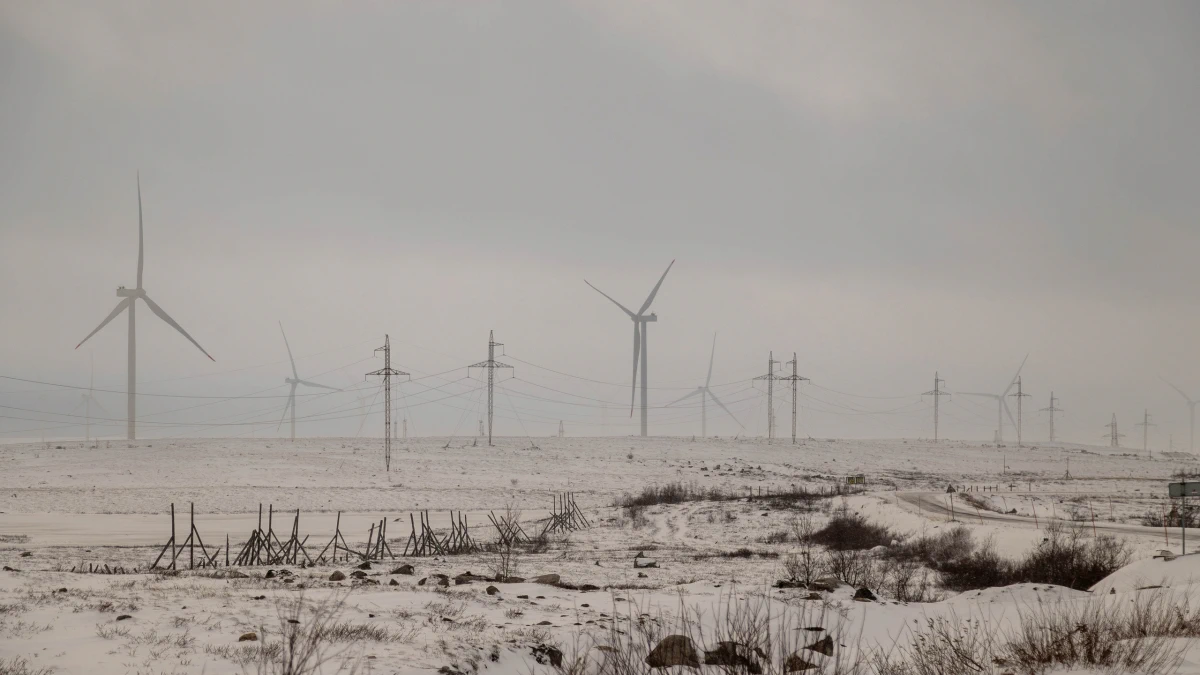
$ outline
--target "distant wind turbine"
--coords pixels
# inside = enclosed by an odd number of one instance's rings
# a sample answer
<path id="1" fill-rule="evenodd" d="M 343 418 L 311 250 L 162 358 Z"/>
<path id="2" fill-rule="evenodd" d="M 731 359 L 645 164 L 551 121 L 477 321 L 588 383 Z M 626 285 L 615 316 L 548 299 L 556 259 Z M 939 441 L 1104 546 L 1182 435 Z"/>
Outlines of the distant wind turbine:
<path id="1" fill-rule="evenodd" d="M 291 429 L 290 438 L 293 443 L 295 438 L 296 405 L 295 398 L 297 387 L 301 385 L 338 391 L 342 391 L 341 389 L 299 379 L 293 356 L 283 328 L 281 322 L 279 324 L 288 353 L 294 377 L 285 378 L 285 383 L 290 384 L 290 392 L 286 406 L 277 429 L 287 417 L 290 409 L 291 415 Z"/>
<path id="2" fill-rule="evenodd" d="M 675 261 L 672 260 L 638 312 L 634 313 L 600 290 L 585 279 L 585 283 L 612 302 L 628 315 L 634 323 L 633 382 L 631 393 L 631 418 L 633 413 L 634 400 L 636 396 L 639 356 L 641 361 L 641 437 L 648 436 L 648 403 L 647 399 L 648 379 L 647 364 L 648 360 L 647 347 L 647 323 L 657 321 L 656 313 L 646 314 L 665 278 Z"/>
<path id="3" fill-rule="evenodd" d="M 998 411 L 997 442 L 1003 442 L 1003 434 L 1004 418 L 1006 414 L 1011 423 L 1016 427 L 1016 422 L 1007 404 L 1006 400 L 1010 392 L 1017 383 L 1024 365 L 1028 358 L 1028 353 L 1004 391 L 1001 394 L 962 392 L 962 394 L 972 396 L 991 398 L 997 401 Z"/>
<path id="4" fill-rule="evenodd" d="M 711 381 L 712 371 L 715 352 L 716 334 L 714 334 L 712 351 L 710 355 L 710 362 L 705 383 L 684 396 L 671 403 L 666 407 L 670 407 L 696 396 L 700 396 L 701 400 L 702 422 L 702 437 L 707 438 L 707 424 L 706 401 L 709 396 L 744 430 L 744 426 L 709 388 Z"/>
<path id="5" fill-rule="evenodd" d="M 1197 406 L 1200 402 L 1192 399 L 1185 392 L 1175 385 L 1164 378 L 1160 378 L 1167 384 L 1181 395 L 1187 403 L 1189 408 L 1190 422 L 1189 452 L 1193 452 L 1194 444 L 1195 432 L 1196 412 Z"/>
<path id="6" fill-rule="evenodd" d="M 178 331 L 211 360 L 216 361 L 195 340 L 158 305 L 148 296 L 143 286 L 143 277 L 144 257 L 142 211 L 139 174 L 138 179 L 139 242 L 137 270 L 137 285 L 135 289 L 128 289 L 123 286 L 117 287 L 116 296 L 123 298 L 114 309 L 76 348 L 77 349 L 116 317 L 123 311 L 128 310 L 128 357 L 127 406 L 128 410 L 127 435 L 129 440 L 136 440 L 136 332 L 135 317 L 136 301 L 141 298 L 154 314 Z"/>
<path id="7" fill-rule="evenodd" d="M 89 378 L 89 386 L 85 393 L 81 393 L 81 400 L 75 409 L 83 408 L 85 413 L 85 443 L 90 441 L 90 430 L 91 406 L 94 405 L 103 413 L 107 416 L 109 415 L 108 411 L 104 408 L 94 396 L 93 390 L 94 382 L 94 358 L 90 358 L 91 364 Z"/>

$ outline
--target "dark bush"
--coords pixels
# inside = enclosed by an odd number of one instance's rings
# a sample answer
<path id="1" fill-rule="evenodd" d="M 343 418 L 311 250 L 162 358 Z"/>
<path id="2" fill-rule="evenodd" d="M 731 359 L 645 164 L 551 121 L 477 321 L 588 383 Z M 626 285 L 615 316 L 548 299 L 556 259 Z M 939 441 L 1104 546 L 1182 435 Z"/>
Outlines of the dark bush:
<path id="1" fill-rule="evenodd" d="M 844 510 L 834 515 L 826 525 L 812 534 L 811 541 L 824 546 L 831 550 L 838 551 L 870 549 L 881 545 L 885 546 L 899 537 L 887 527 L 869 522 L 866 518 L 854 512 Z"/>

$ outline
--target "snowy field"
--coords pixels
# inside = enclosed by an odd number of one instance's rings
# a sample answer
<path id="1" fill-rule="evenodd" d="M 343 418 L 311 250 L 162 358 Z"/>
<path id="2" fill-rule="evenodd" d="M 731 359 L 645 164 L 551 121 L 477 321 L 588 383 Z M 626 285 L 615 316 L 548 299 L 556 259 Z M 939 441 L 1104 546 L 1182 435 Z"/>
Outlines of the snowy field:
<path id="1" fill-rule="evenodd" d="M 1181 531 L 1139 525 L 1144 513 L 1169 510 L 1166 482 L 1180 468 L 1195 469 L 1196 459 L 1182 455 L 1151 460 L 1131 451 L 1080 445 L 1015 449 L 966 442 L 809 440 L 799 445 L 762 439 L 578 438 L 499 439 L 494 448 L 464 439 L 411 439 L 394 447 L 391 473 L 383 472 L 381 441 L 359 439 L 110 441 L 83 448 L 81 443 L 0 445 L 0 564 L 15 571 L 0 571 L 0 659 L 19 656 L 60 673 L 235 673 L 255 669 L 256 644 L 238 641 L 250 632 L 270 635 L 302 589 L 307 601 L 341 600 L 339 622 L 358 629 L 336 645 L 339 662 L 379 672 L 549 672 L 542 647 L 555 646 L 569 657 L 611 637 L 613 626 L 631 635 L 651 624 L 665 636 L 691 615 L 700 626 L 738 602 L 778 604 L 773 620 L 790 621 L 791 650 L 836 634 L 834 656 L 805 652 L 830 673 L 837 659 L 851 660 L 876 647 L 903 648 L 931 618 L 982 622 L 996 630 L 1011 629 L 1030 608 L 1054 603 L 1135 602 L 1153 585 L 1176 601 L 1200 581 L 1200 565 L 1190 555 L 1170 562 L 1151 557 L 1161 548 L 1181 552 Z M 1132 546 L 1135 562 L 1092 592 L 1028 584 L 963 593 L 941 592 L 930 602 L 898 602 L 881 588 L 871 602 L 853 601 L 854 588 L 843 585 L 810 601 L 808 589 L 773 589 L 797 543 L 788 537 L 798 513 L 766 497 L 799 488 L 820 494 L 837 490 L 856 474 L 865 475 L 864 492 L 821 500 L 817 521 L 844 507 L 903 536 L 927 535 L 965 524 L 977 540 L 992 539 L 1003 556 L 1020 557 L 1040 543 L 1051 520 L 1076 522 L 1091 535 L 1113 534 Z M 330 581 L 330 574 L 355 572 L 354 563 L 297 568 L 267 578 L 267 568 L 239 568 L 246 578 L 225 578 L 208 570 L 168 575 L 144 573 L 170 534 L 169 507 L 174 502 L 181 541 L 186 534 L 188 504 L 195 504 L 197 528 L 211 549 L 230 539 L 235 554 L 257 524 L 259 504 L 274 506 L 276 531 L 289 530 L 297 508 L 309 551 L 330 539 L 338 511 L 350 546 L 364 548 L 371 524 L 387 517 L 390 544 L 398 554 L 409 534 L 410 514 L 427 509 L 435 528 L 448 527 L 450 510 L 463 512 L 478 543 L 497 539 L 486 514 L 518 510 L 525 528 L 536 531 L 553 506 L 554 494 L 571 492 L 593 526 L 552 537 L 544 550 L 518 555 L 508 573 L 529 581 L 493 585 L 482 580 L 441 588 L 431 574 L 492 576 L 499 561 L 494 553 L 378 561 L 360 580 Z M 635 515 L 615 504 L 647 486 L 678 482 L 727 495 L 728 499 L 647 506 Z M 111 576 L 69 571 L 97 563 L 144 572 Z M 1179 673 L 1200 673 L 1200 653 L 1187 644 Z M 546 573 L 560 575 L 558 585 L 529 582 Z M 653 568 L 634 568 L 638 553 L 655 561 Z M 402 563 L 412 563 L 415 574 L 389 574 Z"/>

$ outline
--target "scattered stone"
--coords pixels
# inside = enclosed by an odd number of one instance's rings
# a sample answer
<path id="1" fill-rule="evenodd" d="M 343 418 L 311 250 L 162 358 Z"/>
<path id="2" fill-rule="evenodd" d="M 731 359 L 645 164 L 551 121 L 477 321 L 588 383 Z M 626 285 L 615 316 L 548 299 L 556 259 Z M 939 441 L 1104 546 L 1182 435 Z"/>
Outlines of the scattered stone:
<path id="1" fill-rule="evenodd" d="M 254 632 L 249 632 L 240 636 L 238 640 L 240 642 L 254 642 L 258 641 L 258 635 Z"/>
<path id="2" fill-rule="evenodd" d="M 499 577 L 495 580 L 499 583 L 523 583 L 526 581 L 524 578 L 513 576 L 509 576 L 505 577 Z"/>
<path id="3" fill-rule="evenodd" d="M 730 641 L 723 641 L 718 643 L 717 648 L 713 650 L 705 652 L 704 664 L 722 666 L 726 668 L 728 672 L 740 672 L 744 670 L 751 675 L 761 675 L 762 668 L 757 659 L 752 656 L 753 652 L 745 645 Z M 733 671 L 728 669 L 738 669 Z"/>
<path id="4" fill-rule="evenodd" d="M 486 589 L 486 593 L 490 596 L 496 595 L 499 593 L 499 589 L 493 585 L 489 585 Z"/>
<path id="5" fill-rule="evenodd" d="M 586 603 L 584 603 L 580 605 L 581 607 L 586 608 L 590 607 L 590 604 Z"/>
<path id="6" fill-rule="evenodd" d="M 560 574 L 545 574 L 534 578 L 530 581 L 533 583 L 545 584 L 552 585 L 560 583 Z"/>
<path id="7" fill-rule="evenodd" d="M 563 659 L 563 655 L 561 651 L 555 647 L 546 645 L 539 644 L 532 647 L 531 650 L 532 655 L 538 664 L 546 665 L 548 663 L 553 667 L 558 668 L 562 666 Z"/>
<path id="8" fill-rule="evenodd" d="M 648 578 L 648 576 L 647 574 L 643 572 L 639 572 L 638 574 L 638 578 Z"/>
<path id="9" fill-rule="evenodd" d="M 299 624 L 300 622 L 298 619 L 290 618 L 288 620 L 287 618 L 287 623 L 292 624 Z"/>
<path id="10" fill-rule="evenodd" d="M 784 667 L 784 672 L 798 672 L 818 669 L 818 666 L 806 660 L 797 653 L 788 657 L 785 662 Z"/>
<path id="11" fill-rule="evenodd" d="M 12 572 L 19 572 L 20 570 L 7 566 L 2 567 L 3 571 Z"/>
<path id="12" fill-rule="evenodd" d="M 539 595 L 535 597 L 537 598 L 535 599 L 545 599 L 545 596 Z"/>
<path id="13" fill-rule="evenodd" d="M 397 580 L 393 579 L 392 578 L 389 582 L 389 586 L 398 586 L 399 584 Z"/>
<path id="14" fill-rule="evenodd" d="M 518 595 L 517 598 L 520 599 L 529 599 L 529 596 L 527 595 Z"/>
<path id="15" fill-rule="evenodd" d="M 256 600 L 265 600 L 267 596 L 263 595 L 257 595 L 259 596 L 255 596 L 251 599 L 258 601 Z"/>
<path id="16" fill-rule="evenodd" d="M 363 579 L 367 577 L 366 572 L 360 570 L 356 570 L 351 572 L 350 576 L 355 579 Z"/>
<path id="17" fill-rule="evenodd" d="M 370 561 L 366 561 L 357 566 L 357 570 L 371 570 L 372 566 Z"/>
<path id="18" fill-rule="evenodd" d="M 596 591 L 600 590 L 600 587 L 592 584 L 583 584 L 577 589 L 581 592 L 589 592 Z"/>
<path id="19" fill-rule="evenodd" d="M 875 601 L 877 598 L 873 592 L 867 587 L 861 587 L 855 593 L 852 599 L 859 601 Z"/>
<path id="20" fill-rule="evenodd" d="M 675 666 L 686 666 L 692 668 L 699 668 L 700 664 L 694 643 L 689 637 L 681 635 L 670 635 L 660 641 L 645 659 L 645 663 L 652 668 L 665 668 Z"/>
<path id="21" fill-rule="evenodd" d="M 32 557 L 32 552 L 28 551 L 23 551 L 25 552 L 20 553 L 19 557 L 25 558 Z"/>
<path id="22" fill-rule="evenodd" d="M 346 575 L 340 571 L 335 571 L 329 576 L 329 581 L 336 582 L 342 581 L 346 579 Z"/>
<path id="23" fill-rule="evenodd" d="M 268 570 L 264 576 L 265 579 L 272 579 L 276 577 L 276 574 L 274 570 Z M 232 572 L 236 572 L 236 570 L 232 570 L 230 574 L 227 574 L 227 577 L 231 576 Z"/>
<path id="24" fill-rule="evenodd" d="M 414 575 L 415 571 L 414 567 L 410 564 L 404 564 L 396 568 L 391 571 L 390 574 L 397 575 Z"/>
<path id="25" fill-rule="evenodd" d="M 536 625 L 541 626 L 548 626 L 553 625 L 551 621 L 545 620 L 542 621 L 537 623 Z"/>
<path id="26" fill-rule="evenodd" d="M 819 653 L 826 656 L 832 656 L 833 652 L 833 640 L 831 636 L 827 635 L 823 638 L 805 648 L 805 649 Z"/>
<path id="27" fill-rule="evenodd" d="M 647 558 L 635 558 L 634 563 L 634 569 L 643 568 L 658 568 L 657 564 L 655 560 Z"/>
<path id="28" fill-rule="evenodd" d="M 126 614 L 123 614 L 116 617 L 116 621 L 121 621 L 130 619 L 134 618 L 130 615 Z"/>
<path id="29" fill-rule="evenodd" d="M 427 578 L 422 578 L 422 579 L 418 581 L 418 586 L 423 586 L 427 583 Z"/>
<path id="30" fill-rule="evenodd" d="M 295 582 L 293 578 L 284 578 L 283 583 L 287 584 L 291 584 Z"/>

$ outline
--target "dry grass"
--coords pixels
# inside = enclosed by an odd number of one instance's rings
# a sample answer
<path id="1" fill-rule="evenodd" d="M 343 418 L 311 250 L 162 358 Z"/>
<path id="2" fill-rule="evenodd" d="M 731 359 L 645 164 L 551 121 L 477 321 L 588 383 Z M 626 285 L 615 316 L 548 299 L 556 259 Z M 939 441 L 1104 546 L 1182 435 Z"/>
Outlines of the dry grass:
<path id="1" fill-rule="evenodd" d="M 23 657 L 16 656 L 8 660 L 0 659 L 0 675 L 51 675 L 54 669 L 50 667 L 40 667 L 32 666 L 27 659 Z"/>

